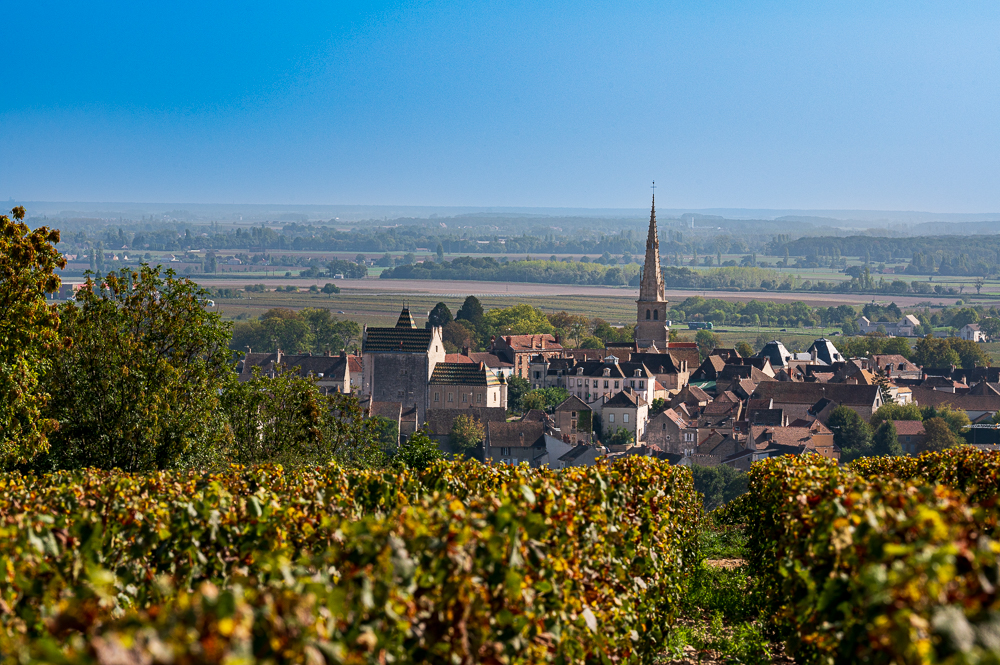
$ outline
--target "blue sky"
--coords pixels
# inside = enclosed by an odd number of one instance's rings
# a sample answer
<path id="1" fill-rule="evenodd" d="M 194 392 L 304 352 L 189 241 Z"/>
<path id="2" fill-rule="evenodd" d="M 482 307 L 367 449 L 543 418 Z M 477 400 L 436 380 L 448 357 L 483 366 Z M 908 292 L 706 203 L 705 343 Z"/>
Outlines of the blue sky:
<path id="1" fill-rule="evenodd" d="M 0 199 L 89 201 L 614 207 L 643 207 L 653 178 L 663 207 L 851 208 L 964 212 L 1000 211 L 1000 3 L 992 2 L 430 2 L 180 2 L 21 2 L 4 8 L 5 46 L 0 68 Z"/>

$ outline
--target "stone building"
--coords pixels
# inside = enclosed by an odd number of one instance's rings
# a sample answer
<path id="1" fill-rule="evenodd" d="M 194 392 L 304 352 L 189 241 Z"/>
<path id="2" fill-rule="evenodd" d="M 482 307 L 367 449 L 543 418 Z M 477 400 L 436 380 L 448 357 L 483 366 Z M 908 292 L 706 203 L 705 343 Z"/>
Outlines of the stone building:
<path id="1" fill-rule="evenodd" d="M 591 442 L 593 425 L 592 416 L 593 412 L 590 406 L 578 397 L 573 395 L 554 408 L 553 419 L 562 439 L 568 443 L 577 444 L 587 444 Z"/>
<path id="2" fill-rule="evenodd" d="M 640 349 L 648 349 L 653 347 L 661 351 L 666 350 L 669 337 L 669 329 L 666 318 L 668 308 L 664 293 L 664 283 L 660 268 L 659 245 L 655 214 L 655 195 L 652 204 L 647 240 L 646 253 L 640 285 L 639 297 L 637 301 L 637 323 L 635 331 L 636 346 Z"/>
<path id="3" fill-rule="evenodd" d="M 602 406 L 602 424 L 605 437 L 612 435 L 616 429 L 626 429 L 634 434 L 634 441 L 638 442 L 645 435 L 648 416 L 648 404 L 640 393 L 636 392 L 629 388 L 626 388 L 616 394 Z"/>
<path id="4" fill-rule="evenodd" d="M 550 334 L 535 334 L 533 335 L 510 335 L 495 337 L 491 340 L 490 353 L 513 365 L 513 374 L 528 380 L 531 360 L 534 356 L 540 355 L 547 358 L 555 358 L 561 355 L 563 348 L 558 337 Z"/>
<path id="5" fill-rule="evenodd" d="M 526 463 L 533 468 L 540 467 L 548 463 L 548 453 L 546 445 L 546 423 L 534 421 L 515 421 L 513 422 L 486 422 L 484 457 L 487 463 L 516 465 Z"/>
<path id="6" fill-rule="evenodd" d="M 363 373 L 362 392 L 378 402 L 400 402 L 404 408 L 413 406 L 417 408 L 419 422 L 424 422 L 429 402 L 429 381 L 437 364 L 444 361 L 445 353 L 441 327 L 417 328 L 408 309 L 404 307 L 395 327 L 365 327 L 362 342 L 363 355 L 362 359 Z"/>
<path id="7" fill-rule="evenodd" d="M 673 408 L 669 408 L 650 419 L 647 424 L 645 440 L 646 444 L 668 453 L 681 453 L 695 449 L 698 444 L 698 437 L 697 422 L 689 419 Z"/>
<path id="8" fill-rule="evenodd" d="M 461 409 L 489 407 L 507 409 L 507 386 L 506 379 L 495 374 L 482 362 L 477 364 L 440 362 L 435 365 L 429 380 L 429 408 Z"/>

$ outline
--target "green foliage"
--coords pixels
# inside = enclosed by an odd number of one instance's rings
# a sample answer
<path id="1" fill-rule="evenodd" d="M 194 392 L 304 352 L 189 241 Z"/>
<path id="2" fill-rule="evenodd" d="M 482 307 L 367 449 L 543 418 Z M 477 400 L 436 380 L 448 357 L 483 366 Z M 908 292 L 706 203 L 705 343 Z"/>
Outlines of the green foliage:
<path id="1" fill-rule="evenodd" d="M 332 283 L 327 283 L 321 288 L 322 293 L 330 295 L 341 293 L 341 289 L 336 284 Z"/>
<path id="2" fill-rule="evenodd" d="M 263 314 L 258 321 L 237 322 L 233 330 L 232 339 L 229 345 L 232 350 L 244 351 L 248 348 L 256 352 L 274 353 L 279 349 L 290 354 L 311 352 L 316 353 L 335 352 L 346 349 L 361 339 L 361 327 L 354 321 L 337 319 L 327 308 L 307 308 L 297 311 L 284 308 L 272 308 Z"/>
<path id="3" fill-rule="evenodd" d="M 745 341 L 741 341 L 736 344 L 735 348 L 737 352 L 740 356 L 744 358 L 748 358 L 754 355 L 754 351 L 750 344 Z"/>
<path id="4" fill-rule="evenodd" d="M 522 403 L 524 410 L 536 409 L 543 410 L 551 410 L 569 398 L 570 394 L 566 389 L 559 387 L 554 387 L 550 388 L 529 390 L 522 398 Z M 510 399 L 510 394 L 508 391 L 508 399 Z"/>
<path id="5" fill-rule="evenodd" d="M 725 464 L 712 467 L 705 467 L 693 465 L 691 469 L 696 490 L 703 495 L 704 511 L 709 512 L 726 504 L 747 491 L 747 474 Z"/>
<path id="6" fill-rule="evenodd" d="M 399 449 L 392 459 L 394 464 L 403 466 L 405 468 L 421 471 L 444 459 L 444 455 L 434 441 L 429 437 L 424 427 L 415 432 L 404 442 L 400 445 Z"/>
<path id="7" fill-rule="evenodd" d="M 482 443 L 485 438 L 485 430 L 483 425 L 478 419 L 471 415 L 462 414 L 455 417 L 449 436 L 449 441 L 454 447 L 463 452 L 467 453 L 473 451 Z"/>
<path id="8" fill-rule="evenodd" d="M 602 349 L 606 347 L 604 341 L 594 336 L 586 336 L 579 342 L 579 348 L 584 349 Z"/>
<path id="9" fill-rule="evenodd" d="M 890 354 L 897 354 L 909 359 L 913 354 L 909 341 L 905 338 L 899 337 L 887 337 L 873 332 L 866 335 L 858 337 L 842 337 L 834 340 L 834 344 L 838 351 L 846 358 L 852 358 L 869 357 L 873 355 Z"/>
<path id="10" fill-rule="evenodd" d="M 541 390 L 531 390 L 522 397 L 521 402 L 523 410 L 527 411 L 532 410 L 544 410 L 546 406 L 546 400 L 544 395 Z"/>
<path id="11" fill-rule="evenodd" d="M 920 408 L 912 402 L 908 404 L 903 405 L 892 402 L 887 402 L 877 409 L 872 415 L 869 422 L 871 428 L 876 429 L 885 421 L 916 420 L 923 420 Z"/>
<path id="12" fill-rule="evenodd" d="M 924 446 L 927 451 L 942 451 L 957 445 L 958 439 L 948 426 L 948 423 L 943 419 L 939 417 L 934 417 L 924 420 L 925 437 Z"/>
<path id="13" fill-rule="evenodd" d="M 338 274 L 342 274 L 346 278 L 362 279 L 368 275 L 366 266 L 351 261 L 338 259 L 329 262 L 327 265 L 327 273 L 331 278 Z"/>
<path id="14" fill-rule="evenodd" d="M 538 334 L 555 332 L 555 329 L 541 310 L 523 303 L 511 307 L 490 309 L 483 317 L 484 324 L 492 335 Z"/>
<path id="15" fill-rule="evenodd" d="M 971 423 L 966 412 L 964 410 L 952 408 L 950 405 L 945 404 L 937 407 L 929 406 L 921 408 L 921 414 L 924 421 L 935 418 L 939 418 L 943 420 L 954 437 L 959 438 L 965 433 L 969 431 L 968 427 Z"/>
<path id="16" fill-rule="evenodd" d="M 409 663 L 500 662 L 513 663 L 648 662 L 658 653 L 682 604 L 688 578 L 697 564 L 701 512 L 688 470 L 645 459 L 629 459 L 610 465 L 552 471 L 435 462 L 422 471 L 351 472 L 333 465 L 289 472 L 277 466 L 234 468 L 218 474 L 159 473 L 139 477 L 91 470 L 40 477 L 0 476 L 0 561 L 5 565 L 0 590 L 7 610 L 0 616 L 0 652 L 51 662 L 97 663 L 103 648 L 127 650 L 138 661 L 206 662 L 207 647 L 215 662 L 325 662 L 324 653 L 342 663 L 389 662 Z"/>
<path id="17" fill-rule="evenodd" d="M 721 345 L 721 337 L 712 331 L 703 329 L 698 331 L 695 335 L 695 342 L 698 347 L 700 356 L 703 360 L 710 355 L 713 350 Z"/>
<path id="18" fill-rule="evenodd" d="M 961 360 L 957 352 L 953 350 L 948 339 L 935 338 L 929 335 L 917 341 L 912 359 L 914 363 L 923 367 L 934 368 L 942 368 L 961 364 Z"/>
<path id="19" fill-rule="evenodd" d="M 207 293 L 189 280 L 176 278 L 173 272 L 144 267 L 137 273 L 126 269 L 106 276 L 100 285 L 90 280 L 62 310 L 63 332 L 74 340 L 73 346 L 57 352 L 43 382 L 52 399 L 45 413 L 59 422 L 59 429 L 50 436 L 52 447 L 41 468 L 70 468 L 89 466 L 137 471 L 170 468 L 221 446 L 220 390 L 233 375 L 230 354 L 226 347 L 231 329 L 215 313 L 208 313 L 202 305 Z"/>
<path id="20" fill-rule="evenodd" d="M 831 411 L 827 424 L 834 434 L 834 443 L 842 450 L 842 458 L 847 461 L 871 454 L 871 431 L 867 423 L 853 410 L 848 407 L 841 405 Z"/>
<path id="21" fill-rule="evenodd" d="M 877 456 L 898 456 L 902 455 L 902 448 L 899 442 L 896 429 L 892 421 L 883 421 L 875 431 L 872 442 L 872 455 Z"/>
<path id="22" fill-rule="evenodd" d="M 754 464 L 750 471 L 747 550 L 749 567 L 759 578 L 759 589 L 768 604 L 764 611 L 787 637 L 790 654 L 799 663 L 861 662 L 939 662 L 953 653 L 952 626 L 965 632 L 959 662 L 976 662 L 988 653 L 990 629 L 998 590 L 989 577 L 998 566 L 997 511 L 993 502 L 979 503 L 974 496 L 918 478 L 903 480 L 882 476 L 869 480 L 854 470 L 860 464 L 874 469 L 910 466 L 909 458 L 873 458 L 857 462 L 849 469 L 816 455 L 774 457 Z M 995 496 L 996 460 L 989 467 L 969 473 L 981 479 L 991 473 L 991 496 Z M 976 453 L 962 454 L 961 466 L 974 469 Z M 961 551 L 959 543 L 977 543 Z"/>
<path id="23" fill-rule="evenodd" d="M 450 261 L 426 262 L 413 265 L 402 265 L 382 272 L 381 277 L 385 279 L 438 279 L 513 282 L 531 282 L 565 284 L 584 284 L 625 285 L 637 280 L 639 269 L 637 264 L 606 266 L 594 263 L 531 260 L 500 262 L 491 257 L 466 257 L 456 257 Z"/>
<path id="24" fill-rule="evenodd" d="M 648 413 L 649 418 L 655 417 L 667 409 L 669 404 L 665 398 L 655 398 L 650 405 Z"/>
<path id="25" fill-rule="evenodd" d="M 635 442 L 635 433 L 624 427 L 616 427 L 606 439 L 606 443 L 611 446 L 621 446 L 625 447 L 633 445 Z"/>
<path id="26" fill-rule="evenodd" d="M 513 375 L 507 379 L 508 387 L 508 409 L 516 413 L 520 413 L 526 410 L 524 403 L 524 396 L 532 389 L 529 380 Z"/>
<path id="27" fill-rule="evenodd" d="M 444 302 L 438 302 L 432 309 L 429 314 L 427 323 L 428 327 L 432 327 L 436 326 L 443 327 L 454 320 L 450 310 Z"/>
<path id="28" fill-rule="evenodd" d="M 56 426 L 56 422 L 44 416 L 42 410 L 47 400 L 45 389 L 39 385 L 40 376 L 49 369 L 51 354 L 55 348 L 71 344 L 69 339 L 60 339 L 60 318 L 56 307 L 47 303 L 46 294 L 57 292 L 61 282 L 55 271 L 65 267 L 65 261 L 55 247 L 60 239 L 60 232 L 43 227 L 31 231 L 22 221 L 26 213 L 22 206 L 11 210 L 11 218 L 0 214 L 0 396 L 0 469 L 25 463 L 36 455 L 45 452 L 50 444 L 47 435 Z"/>

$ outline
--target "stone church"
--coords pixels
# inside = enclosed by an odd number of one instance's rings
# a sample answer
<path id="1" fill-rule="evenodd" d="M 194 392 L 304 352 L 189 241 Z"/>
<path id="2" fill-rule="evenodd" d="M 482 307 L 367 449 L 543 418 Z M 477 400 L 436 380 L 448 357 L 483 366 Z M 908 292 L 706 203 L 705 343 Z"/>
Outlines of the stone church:
<path id="1" fill-rule="evenodd" d="M 666 318 L 668 308 L 664 293 L 664 281 L 661 273 L 658 238 L 655 214 L 655 194 L 652 202 L 645 258 L 637 304 L 637 323 L 635 333 L 636 347 L 640 350 L 648 350 L 654 352 L 666 352 L 670 333 Z"/>

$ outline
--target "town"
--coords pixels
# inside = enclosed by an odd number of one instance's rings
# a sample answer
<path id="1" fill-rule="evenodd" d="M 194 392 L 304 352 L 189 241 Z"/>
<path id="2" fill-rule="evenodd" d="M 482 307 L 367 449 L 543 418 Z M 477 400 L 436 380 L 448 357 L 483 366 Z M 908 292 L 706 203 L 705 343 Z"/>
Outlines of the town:
<path id="1" fill-rule="evenodd" d="M 422 429 L 446 452 L 496 464 L 521 464 L 558 469 L 633 455 L 653 457 L 678 465 L 711 467 L 726 465 L 745 472 L 756 461 L 774 456 L 813 453 L 839 461 L 870 454 L 918 454 L 967 442 L 982 449 L 998 449 L 994 428 L 1000 405 L 1000 368 L 919 367 L 899 353 L 873 353 L 865 357 L 845 358 L 830 339 L 817 338 L 805 352 L 790 353 L 778 339 L 768 342 L 755 354 L 719 347 L 703 352 L 695 342 L 672 341 L 662 276 L 654 199 L 650 219 L 632 342 L 608 342 L 604 348 L 564 348 L 557 334 L 495 335 L 482 353 L 464 346 L 459 353 L 446 353 L 441 325 L 420 324 L 404 306 L 394 327 L 364 327 L 360 355 L 332 352 L 321 356 L 247 351 L 237 369 L 248 380 L 256 369 L 267 375 L 293 370 L 316 381 L 324 390 L 357 395 L 367 416 L 383 418 L 394 424 L 398 443 Z M 873 322 L 863 315 L 856 321 L 861 334 L 879 337 L 919 337 L 921 322 L 911 314 L 892 322 Z M 967 323 L 957 332 L 961 341 L 975 344 L 986 339 L 979 323 Z"/>

